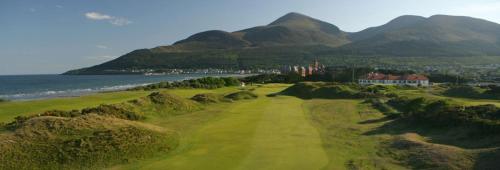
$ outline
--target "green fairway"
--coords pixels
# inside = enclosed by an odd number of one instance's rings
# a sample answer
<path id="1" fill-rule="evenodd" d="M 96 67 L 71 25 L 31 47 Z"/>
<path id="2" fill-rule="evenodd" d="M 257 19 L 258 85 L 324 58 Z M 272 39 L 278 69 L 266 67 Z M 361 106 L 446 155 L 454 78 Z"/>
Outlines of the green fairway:
<path id="1" fill-rule="evenodd" d="M 255 92 L 259 94 L 259 99 L 234 103 L 221 108 L 220 104 L 216 106 L 221 113 L 216 114 L 218 118 L 216 118 L 193 131 L 191 135 L 186 134 L 178 152 L 164 157 L 115 168 L 120 169 L 237 169 L 320 169 L 328 163 L 328 158 L 321 145 L 321 139 L 318 132 L 310 123 L 302 108 L 303 100 L 291 97 L 285 97 L 269 98 L 264 95 L 277 92 L 287 86 L 277 86 L 259 87 Z M 200 123 L 199 119 L 184 119 L 180 121 L 196 121 Z M 185 128 L 187 126 L 179 126 Z"/>

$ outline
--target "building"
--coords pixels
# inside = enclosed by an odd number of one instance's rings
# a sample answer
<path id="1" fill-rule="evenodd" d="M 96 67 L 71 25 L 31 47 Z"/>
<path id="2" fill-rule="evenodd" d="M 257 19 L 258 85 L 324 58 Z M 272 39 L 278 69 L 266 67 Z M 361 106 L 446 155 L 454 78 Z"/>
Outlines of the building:
<path id="1" fill-rule="evenodd" d="M 316 60 L 315 59 L 314 63 L 308 65 L 304 67 L 305 66 L 296 66 L 298 65 L 292 66 L 286 66 L 282 68 L 281 73 L 283 74 L 287 74 L 290 72 L 294 72 L 298 74 L 303 77 L 311 76 L 316 75 L 320 75 L 325 74 L 326 70 L 326 67 L 322 64 L 321 64 Z"/>
<path id="2" fill-rule="evenodd" d="M 377 73 L 372 72 L 363 77 L 358 80 L 358 83 L 362 85 L 399 85 L 420 86 L 429 86 L 429 79 L 425 76 L 416 74 L 402 75 L 396 75 Z"/>
<path id="3" fill-rule="evenodd" d="M 306 71 L 305 67 L 300 67 L 299 70 L 299 75 L 303 77 L 305 77 L 307 73 L 306 74 L 307 70 Z"/>

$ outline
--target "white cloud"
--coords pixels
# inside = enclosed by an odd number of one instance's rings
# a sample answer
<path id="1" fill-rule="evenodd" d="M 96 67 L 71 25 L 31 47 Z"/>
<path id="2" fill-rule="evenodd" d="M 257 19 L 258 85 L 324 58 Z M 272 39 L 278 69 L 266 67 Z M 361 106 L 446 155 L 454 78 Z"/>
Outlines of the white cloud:
<path id="1" fill-rule="evenodd" d="M 29 8 L 28 10 L 31 12 L 35 12 L 38 11 L 34 8 Z"/>
<path id="2" fill-rule="evenodd" d="M 97 45 L 96 47 L 100 49 L 108 49 L 110 48 L 104 45 Z"/>
<path id="3" fill-rule="evenodd" d="M 114 17 L 107 15 L 96 12 L 87 12 L 89 13 L 85 13 L 85 15 L 88 19 L 95 20 L 109 20 L 114 18 Z"/>
<path id="4" fill-rule="evenodd" d="M 63 8 L 63 6 L 61 5 L 55 5 L 56 8 Z"/>
<path id="5" fill-rule="evenodd" d="M 111 24 L 117 26 L 122 26 L 127 25 L 132 23 L 133 22 L 125 18 L 117 17 L 112 16 L 96 12 L 87 12 L 86 14 L 85 12 L 85 17 L 92 20 L 105 20 L 109 22 Z"/>

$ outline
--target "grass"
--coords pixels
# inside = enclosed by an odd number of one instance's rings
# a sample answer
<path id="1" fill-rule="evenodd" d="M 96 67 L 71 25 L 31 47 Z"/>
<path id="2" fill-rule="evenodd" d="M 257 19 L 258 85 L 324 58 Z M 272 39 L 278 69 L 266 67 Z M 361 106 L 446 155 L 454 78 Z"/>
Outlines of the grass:
<path id="1" fill-rule="evenodd" d="M 399 90 L 396 92 L 398 95 L 410 97 L 410 98 L 423 97 L 429 99 L 447 99 L 458 104 L 469 106 L 480 105 L 492 104 L 500 107 L 500 100 L 488 99 L 476 99 L 470 98 L 456 97 L 444 96 L 439 94 L 435 91 L 431 89 L 420 89 L 418 90 Z"/>
<path id="2" fill-rule="evenodd" d="M 12 121 L 16 117 L 22 115 L 37 114 L 49 110 L 65 110 L 67 111 L 75 109 L 82 109 L 88 107 L 94 107 L 103 104 L 111 104 L 120 103 L 125 101 L 143 97 L 149 94 L 151 92 L 137 91 L 132 92 L 126 91 L 124 92 L 101 93 L 83 96 L 82 97 L 62 98 L 41 100 L 25 101 L 15 101 L 0 103 L 0 122 L 8 122 Z"/>
<path id="3" fill-rule="evenodd" d="M 294 169 L 298 168 L 306 169 L 310 168 L 319 169 L 329 161 L 321 147 L 321 139 L 315 128 L 309 124 L 308 120 L 301 107 L 302 100 L 291 97 L 281 97 L 273 98 L 265 97 L 266 94 L 275 93 L 284 89 L 288 85 L 270 85 L 257 88 L 254 92 L 260 97 L 254 100 L 247 100 L 230 103 L 219 103 L 207 106 L 206 110 L 184 115 L 168 120 L 159 120 L 151 123 L 163 125 L 172 129 L 181 130 L 183 138 L 176 153 L 134 164 L 115 167 L 117 169 Z"/>
<path id="4" fill-rule="evenodd" d="M 225 96 L 224 96 L 225 98 L 233 101 L 242 100 L 254 99 L 258 97 L 258 95 L 250 91 L 237 91 L 239 92 L 232 93 Z"/>
<path id="5" fill-rule="evenodd" d="M 94 107 L 103 104 L 114 104 L 140 98 L 149 95 L 152 91 L 121 91 L 119 92 L 115 92 L 92 94 L 79 97 L 74 97 L 50 99 L 27 101 L 20 101 L 0 102 L 0 122 L 10 122 L 16 117 L 22 115 L 27 115 L 40 113 L 49 110 L 63 110 L 67 111 L 75 109 L 80 109 L 88 107 Z M 163 90 L 182 97 L 187 98 L 194 96 L 196 94 L 209 92 L 212 90 L 202 89 L 176 89 L 174 90 Z M 236 88 L 222 88 L 217 90 L 217 92 L 222 93 L 234 92 Z"/>
<path id="6" fill-rule="evenodd" d="M 323 147 L 329 157 L 329 162 L 324 169 L 405 169 L 399 165 L 397 161 L 393 160 L 388 155 L 380 155 L 379 145 L 391 139 L 389 135 L 379 135 L 369 136 L 364 134 L 381 126 L 387 121 L 382 114 L 364 105 L 358 100 L 334 100 L 314 99 L 306 102 L 303 107 L 308 114 L 312 122 L 318 129 L 322 137 Z"/>
<path id="7" fill-rule="evenodd" d="M 168 131 L 159 127 L 136 122 L 93 114 L 70 118 L 47 116 L 32 118 L 14 131 L 0 134 L 0 161 L 1 159 L 0 169 L 31 169 L 35 167 L 42 169 L 64 169 L 87 168 L 91 169 L 100 168 L 114 164 L 132 161 L 172 150 L 177 144 L 177 138 L 174 132 Z"/>
<path id="8" fill-rule="evenodd" d="M 215 89 L 183 89 L 161 90 L 153 95 L 149 95 L 152 91 L 119 92 L 98 94 L 74 98 L 19 102 L 0 103 L 0 120 L 9 121 L 15 116 L 53 109 L 65 109 L 69 110 L 98 105 L 102 103 L 118 103 L 135 99 L 146 106 L 136 109 L 147 118 L 133 124 L 146 130 L 167 129 L 176 133 L 178 138 L 178 144 L 176 148 L 168 152 L 152 154 L 148 157 L 139 156 L 135 161 L 110 162 L 117 165 L 108 168 L 113 169 L 409 169 L 417 167 L 415 162 L 408 161 L 408 157 L 415 158 L 422 157 L 432 165 L 440 163 L 432 160 L 455 154 L 468 154 L 462 159 L 449 159 L 473 161 L 476 152 L 480 153 L 481 167 L 488 167 L 490 160 L 489 155 L 499 155 L 498 151 L 480 152 L 478 148 L 488 145 L 488 141 L 480 141 L 485 143 L 472 149 L 465 147 L 468 143 L 451 143 L 457 139 L 453 138 L 459 130 L 449 133 L 443 130 L 427 129 L 418 129 L 408 126 L 402 126 L 396 121 L 388 119 L 381 113 L 360 100 L 348 99 L 310 99 L 271 94 L 276 94 L 291 86 L 284 84 L 268 84 L 247 87 L 242 89 L 234 87 Z M 213 99 L 248 91 L 259 97 L 248 100 L 240 100 L 232 102 L 205 102 L 205 98 Z M 446 98 L 432 93 L 419 90 L 397 90 L 401 95 Z M 408 149 L 396 150 L 389 144 L 400 141 L 421 146 L 412 150 Z M 187 107 L 172 111 L 172 107 L 165 105 L 165 99 L 174 99 Z M 404 134 L 411 132 L 421 135 L 421 139 L 405 138 Z M 201 96 L 201 101 L 189 100 L 197 94 L 210 94 Z M 472 102 L 465 99 L 450 98 L 459 102 Z M 108 124 L 122 130 L 122 125 Z M 436 151 L 435 155 L 423 154 L 431 151 Z M 164 116 L 163 111 L 168 112 L 169 116 Z M 99 125 L 109 125 L 103 122 Z M 174 116 L 169 114 L 175 112 Z"/>

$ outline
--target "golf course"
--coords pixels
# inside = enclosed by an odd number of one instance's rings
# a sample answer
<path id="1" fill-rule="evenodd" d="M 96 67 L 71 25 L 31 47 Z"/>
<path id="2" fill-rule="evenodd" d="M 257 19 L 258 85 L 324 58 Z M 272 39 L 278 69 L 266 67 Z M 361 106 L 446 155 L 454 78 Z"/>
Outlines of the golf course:
<path id="1" fill-rule="evenodd" d="M 456 169 L 479 166 L 473 162 L 484 148 L 447 145 L 446 141 L 433 144 L 425 129 L 398 125 L 398 121 L 391 119 L 361 99 L 337 99 L 315 98 L 309 99 L 283 94 L 293 84 L 260 84 L 244 87 L 233 86 L 212 89 L 196 88 L 180 88 L 143 91 L 126 91 L 103 93 L 71 98 L 28 101 L 17 101 L 0 103 L 1 119 L 5 123 L 14 120 L 15 116 L 24 115 L 26 116 L 52 109 L 69 110 L 90 107 L 102 107 L 102 103 L 133 109 L 141 118 L 111 119 L 119 127 L 126 126 L 141 129 L 140 133 L 132 134 L 126 139 L 113 137 L 112 142 L 134 143 L 138 141 L 143 142 L 144 146 L 131 145 L 127 146 L 123 155 L 106 157 L 106 153 L 98 153 L 113 163 L 94 164 L 76 161 L 64 167 L 119 169 L 267 169 L 408 169 L 427 167 Z M 210 102 L 193 101 L 196 94 L 204 96 L 237 96 L 231 100 L 222 97 Z M 417 149 L 394 149 L 394 141 L 410 145 Z M 4 128 L 1 133 L 6 139 L 9 134 L 18 133 L 19 129 L 12 132 Z M 89 121 L 102 115 L 85 115 L 82 110 L 82 117 Z M 411 159 L 415 153 L 424 153 L 433 151 L 437 152 L 418 156 L 417 160 Z M 138 154 L 128 150 L 135 147 L 144 147 L 148 150 L 139 150 Z M 99 132 L 102 128 L 116 130 L 116 127 L 103 127 L 98 126 L 91 130 Z M 80 134 L 60 139 L 74 138 L 85 141 Z M 151 144 L 141 140 L 146 133 L 147 139 L 154 138 Z M 19 128 L 25 131 L 30 126 L 25 123 Z M 153 105 L 158 97 L 165 103 Z M 49 169 L 60 166 L 56 164 L 40 169 Z M 155 134 L 165 137 L 156 141 Z M 3 156 L 4 161 L 9 159 L 13 156 Z M 9 144 L 5 142 L 1 146 L 9 148 Z M 66 158 L 63 160 L 71 160 L 77 158 Z M 37 145 L 35 140 L 30 146 Z M 255 96 L 238 96 L 251 94 Z M 55 133 L 49 129 L 47 133 Z M 76 149 L 82 149 L 80 144 Z"/>

